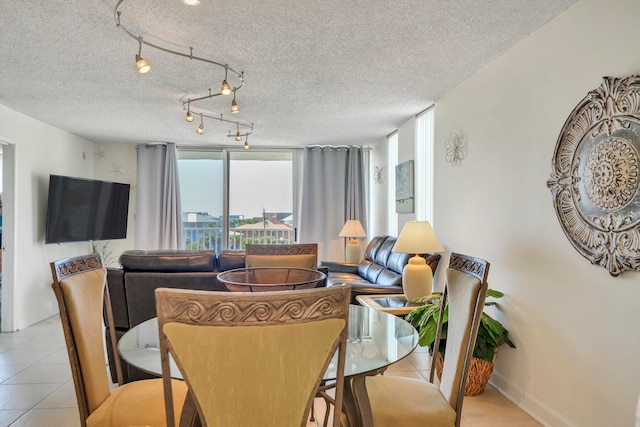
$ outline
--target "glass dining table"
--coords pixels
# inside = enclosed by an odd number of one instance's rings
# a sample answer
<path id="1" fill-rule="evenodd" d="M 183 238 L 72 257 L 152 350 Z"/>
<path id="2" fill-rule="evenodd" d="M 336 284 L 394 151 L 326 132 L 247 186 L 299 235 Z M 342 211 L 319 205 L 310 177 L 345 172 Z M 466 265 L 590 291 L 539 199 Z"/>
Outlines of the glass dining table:
<path id="1" fill-rule="evenodd" d="M 345 367 L 344 412 L 350 427 L 366 427 L 372 425 L 372 417 L 365 385 L 365 377 L 382 373 L 390 365 L 404 358 L 414 350 L 418 343 L 418 333 L 408 322 L 394 315 L 362 306 L 350 305 Z M 157 318 L 152 318 L 132 328 L 122 336 L 118 343 L 118 352 L 127 363 L 153 375 L 161 376 L 162 371 L 160 357 Z M 328 382 L 336 378 L 335 356 L 323 378 Z M 170 359 L 171 373 L 172 377 L 182 379 L 181 373 L 174 362 Z"/>

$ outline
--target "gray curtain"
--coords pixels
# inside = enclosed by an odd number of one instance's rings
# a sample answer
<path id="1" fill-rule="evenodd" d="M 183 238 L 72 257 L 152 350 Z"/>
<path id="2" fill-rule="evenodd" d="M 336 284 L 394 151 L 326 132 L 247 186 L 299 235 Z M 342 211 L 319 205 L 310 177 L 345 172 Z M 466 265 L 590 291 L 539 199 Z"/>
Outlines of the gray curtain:
<path id="1" fill-rule="evenodd" d="M 136 248 L 149 250 L 156 249 L 183 249 L 182 228 L 182 219 L 176 148 L 175 144 L 141 144 L 137 146 L 137 192 L 136 215 Z"/>
<path id="2" fill-rule="evenodd" d="M 330 146 L 311 146 L 304 149 L 303 157 L 301 194 L 300 198 L 299 239 L 300 243 L 318 243 L 318 256 L 320 260 L 344 261 L 344 251 L 345 239 L 337 236 L 345 222 L 350 219 L 358 219 L 367 231 L 366 193 L 366 170 L 368 151 L 360 147 Z"/>

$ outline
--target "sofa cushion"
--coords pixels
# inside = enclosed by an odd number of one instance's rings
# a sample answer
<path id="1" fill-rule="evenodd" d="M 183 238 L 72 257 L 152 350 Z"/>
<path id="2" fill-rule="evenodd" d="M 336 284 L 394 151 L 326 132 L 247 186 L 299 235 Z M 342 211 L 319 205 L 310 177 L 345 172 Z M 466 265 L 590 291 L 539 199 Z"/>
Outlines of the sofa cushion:
<path id="1" fill-rule="evenodd" d="M 217 263 L 217 268 L 220 272 L 229 270 L 233 269 L 244 268 L 245 266 L 245 251 L 222 250 L 218 256 Z"/>
<path id="2" fill-rule="evenodd" d="M 300 255 L 246 255 L 246 268 L 259 267 L 292 267 L 312 269 L 317 269 L 317 256 L 314 254 L 302 254 Z"/>
<path id="3" fill-rule="evenodd" d="M 150 251 L 140 250 L 129 250 L 123 252 L 119 259 L 120 263 L 125 271 L 131 271 L 184 272 L 188 271 L 193 272 L 214 272 L 216 267 L 215 254 L 212 250 L 189 251 L 179 250 L 154 250 Z"/>
<path id="4" fill-rule="evenodd" d="M 222 291 L 226 290 L 223 286 L 217 279 L 217 273 L 209 272 L 186 272 L 170 274 L 166 274 L 166 272 L 127 272 L 125 275 L 125 287 L 127 302 L 127 307 L 130 326 L 131 327 L 156 316 L 155 293 L 155 289 L 160 287 L 169 288 Z"/>

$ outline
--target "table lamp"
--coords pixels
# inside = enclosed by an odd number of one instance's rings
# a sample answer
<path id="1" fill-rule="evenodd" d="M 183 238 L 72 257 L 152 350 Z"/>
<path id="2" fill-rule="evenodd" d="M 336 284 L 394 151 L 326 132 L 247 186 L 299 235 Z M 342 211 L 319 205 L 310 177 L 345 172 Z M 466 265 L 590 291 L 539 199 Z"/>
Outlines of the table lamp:
<path id="1" fill-rule="evenodd" d="M 345 259 L 346 263 L 355 264 L 359 263 L 361 258 L 361 250 L 360 245 L 356 238 L 366 237 L 366 233 L 359 220 L 347 220 L 339 234 L 339 237 L 346 237 L 350 238 L 345 249 Z"/>
<path id="2" fill-rule="evenodd" d="M 405 224 L 392 250 L 394 252 L 414 254 L 409 260 L 408 264 L 403 268 L 403 291 L 408 302 L 418 298 L 432 294 L 433 272 L 424 258 L 419 255 L 428 253 L 445 251 L 428 221 L 410 221 Z"/>

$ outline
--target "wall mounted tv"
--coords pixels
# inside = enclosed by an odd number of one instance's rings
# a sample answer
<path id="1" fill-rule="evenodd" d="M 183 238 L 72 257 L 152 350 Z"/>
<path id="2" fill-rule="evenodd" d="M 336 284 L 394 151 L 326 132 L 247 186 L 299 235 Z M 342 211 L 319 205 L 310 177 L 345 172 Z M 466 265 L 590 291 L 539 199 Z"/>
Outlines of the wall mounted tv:
<path id="1" fill-rule="evenodd" d="M 130 188 L 129 184 L 54 175 L 50 175 L 49 184 L 46 226 L 45 243 L 57 243 L 83 241 L 122 239 L 126 237 Z"/>

